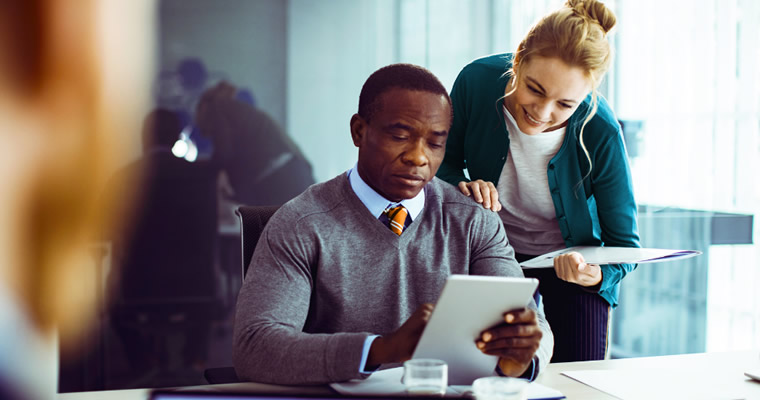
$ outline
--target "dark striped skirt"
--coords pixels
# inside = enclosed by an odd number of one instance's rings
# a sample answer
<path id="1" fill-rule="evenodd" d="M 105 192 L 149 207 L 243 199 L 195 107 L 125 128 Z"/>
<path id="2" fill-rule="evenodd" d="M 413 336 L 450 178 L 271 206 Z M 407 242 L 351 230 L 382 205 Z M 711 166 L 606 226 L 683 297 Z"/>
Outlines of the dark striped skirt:
<path id="1" fill-rule="evenodd" d="M 577 284 L 569 283 L 558 278 L 553 268 L 544 268 L 540 269 L 523 269 L 525 276 L 539 279 L 538 293 L 543 304 L 546 317 L 551 327 L 554 337 L 554 350 L 551 362 L 561 362 L 595 360 L 603 360 L 607 356 L 610 321 L 610 305 L 599 294 L 590 292 Z M 520 254 L 515 254 L 519 263 L 534 257 Z"/>

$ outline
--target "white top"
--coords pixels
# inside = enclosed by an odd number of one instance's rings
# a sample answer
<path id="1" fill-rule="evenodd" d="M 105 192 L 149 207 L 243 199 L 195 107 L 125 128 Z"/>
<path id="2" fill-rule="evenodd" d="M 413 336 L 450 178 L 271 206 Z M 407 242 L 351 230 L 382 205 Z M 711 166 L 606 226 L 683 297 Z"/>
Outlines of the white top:
<path id="1" fill-rule="evenodd" d="M 516 252 L 529 255 L 538 255 L 565 247 L 556 217 L 555 209 L 548 184 L 547 167 L 549 162 L 559 149 L 564 139 L 566 128 L 559 129 L 534 135 L 528 135 L 520 131 L 513 117 L 506 107 L 503 107 L 507 130 L 511 133 L 508 156 L 501 173 L 497 189 L 499 200 L 503 207 L 499 214 L 505 226 L 508 239 Z"/>
<path id="2" fill-rule="evenodd" d="M 31 399 L 54 399 L 58 388 L 58 340 L 56 336 L 45 337 L 38 332 L 23 311 L 23 307 L 11 294 L 4 282 L 0 281 L 0 378 L 14 390 Z"/>

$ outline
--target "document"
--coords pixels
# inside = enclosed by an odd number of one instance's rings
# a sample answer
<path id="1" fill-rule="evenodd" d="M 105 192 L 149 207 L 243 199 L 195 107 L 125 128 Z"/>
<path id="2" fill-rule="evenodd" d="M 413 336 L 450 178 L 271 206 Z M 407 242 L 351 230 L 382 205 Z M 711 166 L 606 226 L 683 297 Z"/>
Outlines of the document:
<path id="1" fill-rule="evenodd" d="M 406 394 L 404 385 L 401 381 L 403 374 L 403 366 L 375 372 L 366 379 L 359 380 L 359 379 L 343 382 L 329 384 L 333 389 L 342 395 L 347 396 L 373 396 L 388 395 L 403 396 Z M 537 400 L 561 399 L 566 398 L 561 392 L 546 386 L 533 382 L 528 385 L 527 396 L 528 400 Z M 452 385 L 447 389 L 446 396 L 455 396 L 462 395 L 471 390 L 471 386 L 467 385 Z"/>
<path id="2" fill-rule="evenodd" d="M 728 400 L 753 398 L 751 393 L 747 393 L 739 382 L 716 379 L 715 374 L 704 370 L 692 370 L 687 367 L 680 369 L 670 369 L 664 368 L 620 370 L 579 370 L 562 372 L 563 375 L 620 399 L 657 399 L 670 400 L 675 399 L 710 400 L 724 399 Z"/>
<path id="3" fill-rule="evenodd" d="M 638 264 L 664 262 L 689 258 L 702 254 L 702 251 L 652 248 L 582 246 L 576 246 L 544 254 L 521 263 L 522 268 L 549 268 L 553 267 L 553 258 L 562 254 L 573 252 L 577 252 L 581 254 L 586 262 L 590 264 L 630 264 L 634 263 Z"/>

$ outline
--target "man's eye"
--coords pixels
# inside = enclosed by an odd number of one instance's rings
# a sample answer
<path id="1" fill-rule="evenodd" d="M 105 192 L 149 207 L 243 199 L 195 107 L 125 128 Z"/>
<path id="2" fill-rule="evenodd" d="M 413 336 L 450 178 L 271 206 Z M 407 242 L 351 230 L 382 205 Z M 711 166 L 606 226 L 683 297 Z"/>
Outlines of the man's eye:
<path id="1" fill-rule="evenodd" d="M 443 144 L 441 143 L 433 142 L 429 142 L 429 146 L 434 149 L 438 149 L 443 147 Z"/>

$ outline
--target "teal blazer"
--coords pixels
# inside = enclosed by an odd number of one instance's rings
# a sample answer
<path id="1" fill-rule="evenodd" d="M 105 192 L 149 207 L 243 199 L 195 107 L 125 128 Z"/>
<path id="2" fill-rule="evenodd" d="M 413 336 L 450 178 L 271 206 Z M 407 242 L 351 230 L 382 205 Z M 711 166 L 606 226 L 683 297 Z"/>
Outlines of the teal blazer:
<path id="1" fill-rule="evenodd" d="M 591 175 L 582 179 L 589 170 L 589 164 L 578 139 L 581 127 L 590 107 L 590 94 L 569 119 L 564 141 L 558 152 L 549 162 L 547 169 L 548 182 L 561 234 L 567 247 L 582 245 L 601 246 L 640 247 L 637 224 L 637 207 L 633 193 L 632 181 L 625 147 L 619 124 L 613 112 L 604 98 L 599 95 L 597 112 L 584 129 L 583 139 L 592 161 Z M 497 184 L 509 151 L 509 133 L 506 128 L 502 111 L 502 100 L 509 78 L 505 72 L 511 68 L 512 54 L 497 54 L 475 60 L 461 71 L 454 84 L 451 94 L 454 116 L 446 147 L 445 157 L 437 173 L 438 177 L 454 185 L 467 180 L 464 173 L 465 167 L 471 180 L 481 179 Z M 603 278 L 598 288 L 599 294 L 614 308 L 617 304 L 620 280 L 636 268 L 636 264 L 601 265 Z"/>

